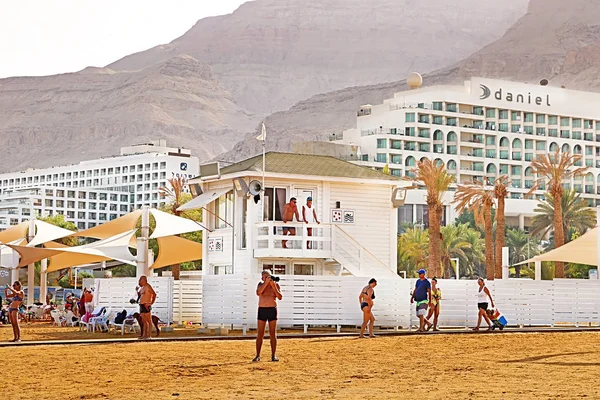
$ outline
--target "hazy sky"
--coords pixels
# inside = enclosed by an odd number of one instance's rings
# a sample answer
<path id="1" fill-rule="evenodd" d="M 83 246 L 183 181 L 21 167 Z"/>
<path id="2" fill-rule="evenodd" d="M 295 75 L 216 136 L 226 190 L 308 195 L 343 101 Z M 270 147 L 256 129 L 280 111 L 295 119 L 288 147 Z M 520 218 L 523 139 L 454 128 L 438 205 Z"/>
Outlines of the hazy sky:
<path id="1" fill-rule="evenodd" d="M 247 0 L 35 0 L 0 0 L 0 77 L 35 75 L 47 75 L 80 70 L 88 66 L 104 66 L 126 55 L 171 41 L 192 27 L 196 21 L 205 17 L 230 13 Z"/>

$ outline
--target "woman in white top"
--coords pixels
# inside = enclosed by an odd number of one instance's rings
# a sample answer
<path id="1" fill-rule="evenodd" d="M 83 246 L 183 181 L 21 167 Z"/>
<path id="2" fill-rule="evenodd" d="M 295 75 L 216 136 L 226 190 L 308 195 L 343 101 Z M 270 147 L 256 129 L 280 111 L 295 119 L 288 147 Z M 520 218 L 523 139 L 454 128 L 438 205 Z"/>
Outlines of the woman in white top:
<path id="1" fill-rule="evenodd" d="M 312 206 L 312 197 L 308 197 L 306 203 L 302 209 L 302 216 L 304 223 L 309 224 L 313 224 L 315 223 L 320 224 L 317 218 L 316 210 Z M 313 232 L 313 228 L 308 227 L 307 232 L 308 236 L 312 236 Z M 308 241 L 307 244 L 307 249 L 311 249 L 312 242 Z"/>
<path id="2" fill-rule="evenodd" d="M 478 307 L 478 319 L 477 326 L 474 328 L 475 332 L 479 330 L 482 319 L 483 317 L 488 325 L 488 330 L 491 330 L 492 324 L 487 314 L 488 302 L 488 296 L 491 303 L 492 308 L 494 308 L 494 302 L 490 293 L 488 289 L 485 285 L 484 279 L 480 277 L 478 280 L 478 284 L 479 286 L 477 295 Z"/>

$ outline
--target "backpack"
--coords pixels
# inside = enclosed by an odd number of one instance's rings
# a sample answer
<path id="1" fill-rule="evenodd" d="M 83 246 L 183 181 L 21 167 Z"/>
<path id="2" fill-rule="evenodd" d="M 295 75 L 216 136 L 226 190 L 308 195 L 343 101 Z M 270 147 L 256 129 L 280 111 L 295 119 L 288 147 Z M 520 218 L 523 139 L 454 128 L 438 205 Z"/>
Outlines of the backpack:
<path id="1" fill-rule="evenodd" d="M 117 314 L 114 321 L 115 324 L 122 324 L 126 318 L 127 314 L 127 312 L 128 311 L 124 310 L 121 312 L 117 313 Z"/>

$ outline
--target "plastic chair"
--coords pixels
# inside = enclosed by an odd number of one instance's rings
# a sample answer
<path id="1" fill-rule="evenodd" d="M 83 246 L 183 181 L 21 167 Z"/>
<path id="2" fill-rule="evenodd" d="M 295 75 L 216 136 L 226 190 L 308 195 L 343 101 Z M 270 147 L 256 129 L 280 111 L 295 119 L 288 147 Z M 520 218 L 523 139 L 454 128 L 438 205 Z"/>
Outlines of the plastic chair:
<path id="1" fill-rule="evenodd" d="M 75 327 L 76 325 L 80 320 L 80 318 L 79 317 L 75 317 L 74 313 L 70 310 L 66 313 L 65 317 L 66 321 L 65 320 L 65 325 L 68 326 Z"/>
<path id="2" fill-rule="evenodd" d="M 131 332 L 136 333 L 138 330 L 141 331 L 141 327 L 137 324 L 137 321 L 133 318 L 128 317 L 120 324 L 116 324 L 114 321 L 110 322 L 110 326 L 113 328 L 113 332 L 116 334 L 119 328 L 121 331 L 121 335 L 123 336 L 125 332 Z"/>
<path id="3" fill-rule="evenodd" d="M 63 326 L 65 322 L 65 317 L 64 317 L 56 310 L 52 310 L 51 313 L 50 313 L 53 320 L 52 325 L 53 327 L 56 323 L 56 326 Z"/>
<path id="4" fill-rule="evenodd" d="M 97 325 L 101 330 L 102 331 L 104 327 L 108 332 L 108 320 L 111 310 L 109 306 L 102 311 L 101 315 L 97 316 L 98 317 L 93 317 L 90 319 L 90 323 L 92 327 L 92 332 L 96 332 L 95 331 Z"/>

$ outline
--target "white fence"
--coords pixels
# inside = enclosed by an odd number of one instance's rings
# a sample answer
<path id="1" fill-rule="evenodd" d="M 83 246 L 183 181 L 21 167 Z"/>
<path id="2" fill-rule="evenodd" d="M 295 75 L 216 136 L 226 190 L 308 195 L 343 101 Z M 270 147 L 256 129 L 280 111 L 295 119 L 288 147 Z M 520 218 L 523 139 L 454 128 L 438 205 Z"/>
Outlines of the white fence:
<path id="1" fill-rule="evenodd" d="M 135 289 L 138 284 L 138 278 L 110 278 L 106 279 L 94 279 L 94 305 L 101 306 L 111 307 L 111 311 L 119 312 L 123 310 L 132 311 L 140 309 L 138 305 L 130 303 L 130 299 L 137 299 L 137 295 Z M 148 279 L 157 295 L 153 308 L 152 313 L 158 316 L 164 323 L 171 323 L 173 320 L 173 278 L 157 277 Z"/>
<path id="2" fill-rule="evenodd" d="M 600 281 L 590 280 L 563 280 L 545 281 L 515 280 L 511 279 L 486 282 L 496 306 L 506 316 L 510 326 L 600 325 Z M 283 298 L 278 307 L 280 326 L 299 326 L 346 325 L 355 326 L 362 324 L 362 315 L 358 302 L 359 291 L 367 284 L 368 279 L 361 277 L 283 276 L 280 283 Z M 260 276 L 223 275 L 213 276 L 204 276 L 203 323 L 208 326 L 229 325 L 245 328 L 256 327 L 257 299 L 255 292 Z M 414 306 L 410 304 L 410 294 L 416 280 L 389 279 L 380 281 L 377 287 L 374 311 L 377 326 L 408 328 L 418 324 Z M 477 281 L 441 280 L 437 283 L 442 292 L 440 326 L 451 327 L 474 327 L 477 321 Z"/>
<path id="3" fill-rule="evenodd" d="M 185 321 L 190 321 L 196 323 L 202 323 L 202 280 L 198 279 L 183 280 L 175 281 L 173 283 L 173 321 L 179 324 L 183 323 Z"/>

